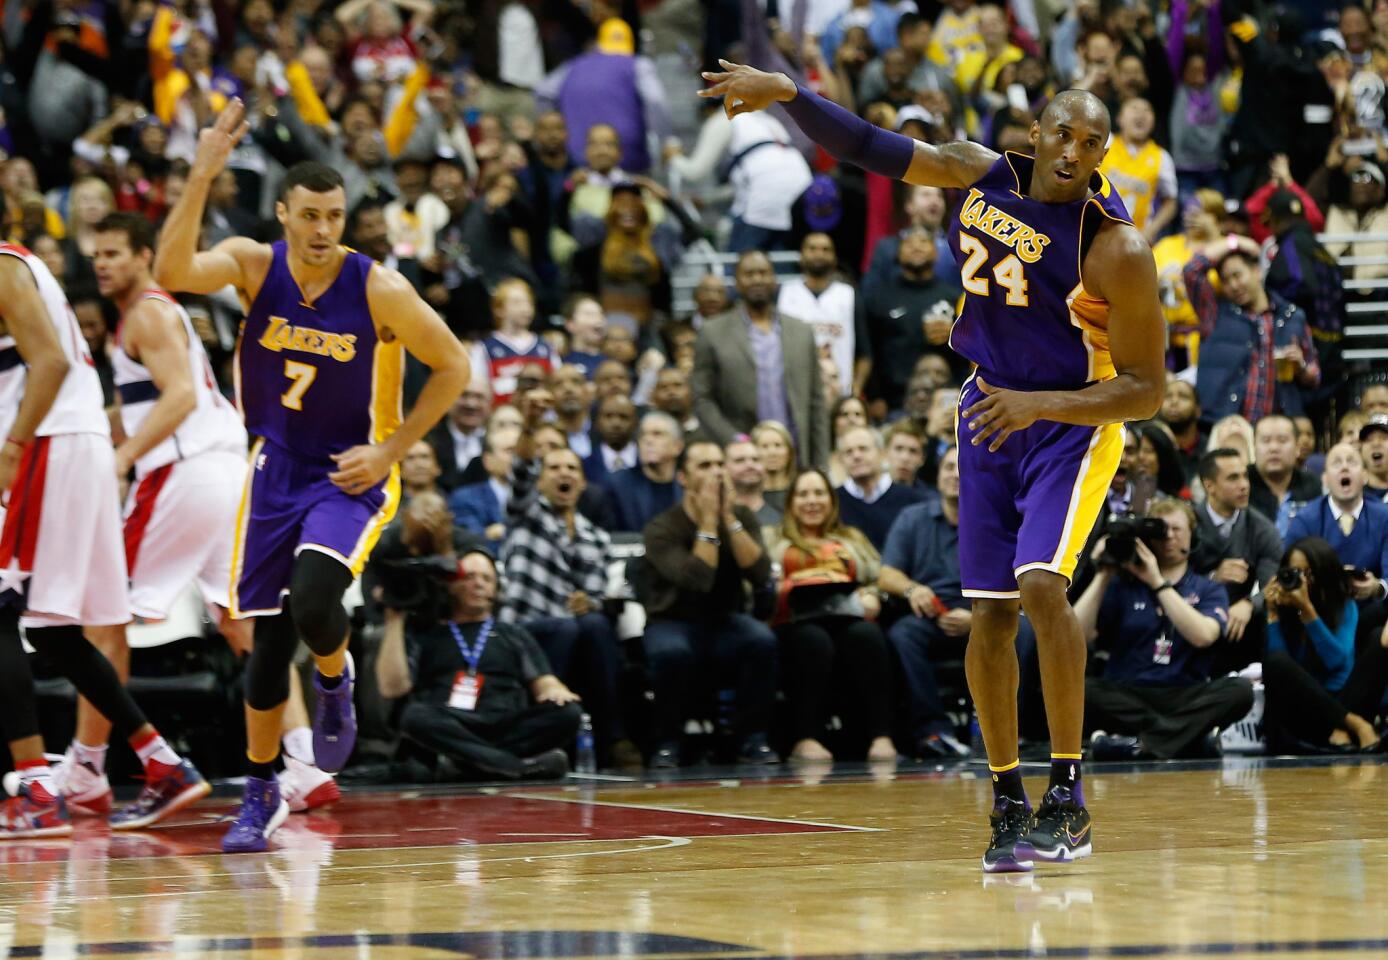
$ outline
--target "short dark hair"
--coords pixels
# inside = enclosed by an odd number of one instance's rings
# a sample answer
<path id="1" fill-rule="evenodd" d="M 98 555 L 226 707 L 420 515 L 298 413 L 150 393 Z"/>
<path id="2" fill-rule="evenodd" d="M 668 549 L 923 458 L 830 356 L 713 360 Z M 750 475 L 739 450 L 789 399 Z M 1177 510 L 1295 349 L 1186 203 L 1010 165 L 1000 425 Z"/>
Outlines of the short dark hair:
<path id="1" fill-rule="evenodd" d="M 902 13 L 897 22 L 896 31 L 897 38 L 901 38 L 915 28 L 921 23 L 927 21 L 918 13 L 912 12 Z"/>
<path id="2" fill-rule="evenodd" d="M 1260 265 L 1258 257 L 1242 249 L 1234 249 L 1227 252 L 1224 256 L 1220 258 L 1218 269 L 1222 271 L 1225 265 L 1234 260 L 1241 260 L 1249 267 L 1255 269 L 1259 269 Z"/>
<path id="3" fill-rule="evenodd" d="M 131 212 L 120 211 L 107 214 L 97 224 L 95 229 L 97 233 L 116 232 L 123 233 L 127 239 L 131 250 L 134 254 L 144 250 L 154 251 L 156 238 L 153 226 L 148 219 L 141 215 Z"/>
<path id="4" fill-rule="evenodd" d="M 338 188 L 345 188 L 343 177 L 337 169 L 327 164 L 316 161 L 304 161 L 294 165 L 288 170 L 282 183 L 279 197 L 282 201 L 286 200 L 294 188 L 301 186 L 312 193 L 325 193 Z"/>
<path id="5" fill-rule="evenodd" d="M 1201 481 L 1213 481 L 1219 476 L 1219 461 L 1228 458 L 1236 458 L 1243 460 L 1243 455 L 1238 451 L 1229 447 L 1222 447 L 1208 451 L 1200 458 L 1198 468 Z"/>
<path id="6" fill-rule="evenodd" d="M 712 439 L 700 438 L 693 440 L 684 446 L 678 459 L 677 467 L 679 472 L 683 472 L 687 470 L 689 460 L 691 453 L 694 448 L 706 445 L 719 449 L 720 453 L 724 452 L 724 447 Z"/>
<path id="7" fill-rule="evenodd" d="M 347 231 L 349 237 L 354 233 L 362 216 L 367 213 L 379 210 L 384 211 L 385 205 L 380 199 L 373 197 L 365 197 L 357 203 L 348 214 Z"/>

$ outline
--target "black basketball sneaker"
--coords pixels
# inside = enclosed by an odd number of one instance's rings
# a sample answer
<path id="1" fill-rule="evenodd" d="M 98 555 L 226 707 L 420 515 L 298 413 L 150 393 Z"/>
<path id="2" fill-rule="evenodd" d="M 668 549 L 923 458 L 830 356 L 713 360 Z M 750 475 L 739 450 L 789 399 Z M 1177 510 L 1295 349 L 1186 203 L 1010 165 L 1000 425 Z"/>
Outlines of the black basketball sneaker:
<path id="1" fill-rule="evenodd" d="M 985 873 L 1001 873 L 1030 872 L 1033 868 L 1029 849 L 1022 856 L 1021 841 L 1033 830 L 1034 820 L 1032 810 L 1028 804 L 1005 797 L 997 797 L 990 818 L 992 829 L 992 839 L 981 861 Z"/>
<path id="2" fill-rule="evenodd" d="M 1068 862 L 1088 857 L 1092 851 L 1092 826 L 1090 816 L 1086 808 L 1076 801 L 1070 787 L 1058 785 L 1047 790 L 1036 813 L 1034 827 L 1016 843 L 1017 857 L 1052 862 Z"/>

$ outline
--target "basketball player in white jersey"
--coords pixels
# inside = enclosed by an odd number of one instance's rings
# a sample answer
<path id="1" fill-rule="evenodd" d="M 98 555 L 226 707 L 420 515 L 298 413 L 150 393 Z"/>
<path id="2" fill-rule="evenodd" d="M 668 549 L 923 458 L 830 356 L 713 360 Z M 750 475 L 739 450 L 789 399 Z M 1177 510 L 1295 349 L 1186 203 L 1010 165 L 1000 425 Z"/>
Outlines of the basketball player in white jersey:
<path id="1" fill-rule="evenodd" d="M 42 752 L 29 661 L 19 640 L 20 613 L 29 643 L 52 662 L 129 742 L 144 764 L 146 784 L 135 803 L 110 815 L 113 829 L 144 828 L 205 796 L 211 789 L 194 767 L 171 749 L 130 698 L 109 661 L 83 637 L 83 628 L 122 625 L 130 618 L 114 459 L 99 379 L 75 317 L 58 284 L 41 260 L 22 247 L 3 243 L 0 247 L 0 458 L 0 494 L 6 505 L 0 551 L 0 717 L 16 768 L 15 795 L 0 808 L 0 839 L 70 834 L 68 813 Z"/>
<path id="2" fill-rule="evenodd" d="M 119 416 L 114 476 L 136 475 L 125 507 L 124 554 L 129 576 L 131 614 L 147 621 L 162 621 L 190 581 L 195 581 L 221 633 L 238 653 L 250 651 L 252 623 L 228 617 L 235 516 L 242 492 L 248 439 L 239 414 L 218 390 L 210 362 L 186 312 L 150 275 L 155 233 L 148 220 L 134 213 L 113 213 L 97 224 L 94 267 L 100 291 L 121 311 L 112 361 Z M 109 811 L 113 796 L 103 767 L 111 723 L 83 699 L 79 704 L 76 736 L 55 775 L 71 814 L 103 815 Z M 290 737 L 282 789 L 291 808 L 308 809 L 336 799 L 340 793 L 332 777 L 313 766 L 307 713 L 300 709 L 303 734 Z M 123 682 L 129 678 L 129 650 L 123 625 L 91 632 L 93 641 L 114 665 Z"/>

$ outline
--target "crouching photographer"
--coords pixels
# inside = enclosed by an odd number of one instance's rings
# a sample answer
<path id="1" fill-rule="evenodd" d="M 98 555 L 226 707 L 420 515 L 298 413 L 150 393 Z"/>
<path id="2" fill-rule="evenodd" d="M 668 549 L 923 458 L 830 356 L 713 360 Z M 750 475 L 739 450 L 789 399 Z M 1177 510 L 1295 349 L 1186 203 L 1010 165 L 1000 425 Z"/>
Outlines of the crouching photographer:
<path id="1" fill-rule="evenodd" d="M 569 766 L 563 747 L 574 740 L 582 718 L 577 696 L 554 675 L 539 644 L 521 627 L 496 622 L 493 615 L 498 579 L 495 561 L 481 549 L 464 552 L 446 589 L 449 605 L 432 623 L 388 608 L 384 636 L 375 673 L 383 697 L 394 699 L 411 695 L 400 720 L 403 733 L 417 744 L 452 761 L 464 775 L 484 779 L 554 779 L 566 775 Z"/>
<path id="2" fill-rule="evenodd" d="M 1357 656 L 1354 643 L 1360 612 L 1352 595 L 1351 572 L 1344 569 L 1333 547 L 1324 539 L 1312 536 L 1299 539 L 1287 549 L 1275 579 L 1266 587 L 1267 653 L 1262 666 L 1267 692 L 1266 731 L 1273 749 L 1322 752 L 1379 751 L 1384 746 L 1371 722 L 1388 684 L 1388 652 L 1379 643 L 1367 643 Z"/>
<path id="3" fill-rule="evenodd" d="M 1110 654 L 1102 675 L 1086 680 L 1086 728 L 1091 730 L 1094 760 L 1200 756 L 1212 749 L 1207 742 L 1215 728 L 1235 722 L 1246 714 L 1253 703 L 1252 685 L 1241 677 L 1210 679 L 1214 645 L 1222 638 L 1229 613 L 1225 587 L 1190 571 L 1188 561 L 1195 518 L 1190 506 L 1177 500 L 1158 500 L 1150 506 L 1147 518 L 1124 518 L 1110 522 L 1109 531 L 1092 552 L 1099 571 L 1074 607 L 1088 644 Z"/>

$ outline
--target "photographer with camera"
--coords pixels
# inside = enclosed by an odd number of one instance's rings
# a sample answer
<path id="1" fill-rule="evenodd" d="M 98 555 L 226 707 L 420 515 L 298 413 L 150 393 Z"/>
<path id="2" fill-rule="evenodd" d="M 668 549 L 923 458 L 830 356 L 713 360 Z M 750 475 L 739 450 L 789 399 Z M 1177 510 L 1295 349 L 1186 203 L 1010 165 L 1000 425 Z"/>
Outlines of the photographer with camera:
<path id="1" fill-rule="evenodd" d="M 1266 727 L 1269 741 L 1276 749 L 1349 750 L 1378 751 L 1383 744 L 1371 723 L 1388 683 L 1388 649 L 1371 642 L 1356 656 L 1355 635 L 1360 612 L 1350 593 L 1350 579 L 1333 547 L 1321 537 L 1301 537 L 1287 550 L 1274 580 L 1266 586 L 1268 651 L 1263 663 L 1263 677 L 1267 687 Z"/>
<path id="2" fill-rule="evenodd" d="M 390 609 L 375 672 L 381 696 L 392 700 L 411 695 L 400 720 L 403 734 L 425 748 L 450 759 L 466 775 L 484 778 L 525 779 L 557 779 L 567 774 L 568 762 L 562 748 L 574 739 L 582 718 L 577 696 L 553 674 L 542 650 L 531 636 L 518 626 L 494 622 L 493 610 L 497 589 L 497 569 L 490 555 L 481 550 L 469 550 L 456 563 L 447 591 L 449 606 L 431 623 L 407 624 L 404 613 Z"/>
<path id="3" fill-rule="evenodd" d="M 1102 677 L 1086 680 L 1086 726 L 1093 731 L 1093 759 L 1173 758 L 1207 753 L 1205 742 L 1215 728 L 1240 720 L 1253 705 L 1252 684 L 1239 677 L 1211 679 L 1214 646 L 1223 634 L 1229 616 L 1225 587 L 1193 572 L 1188 563 L 1195 512 L 1183 501 L 1157 500 L 1143 519 L 1121 518 L 1110 522 L 1109 531 L 1093 551 L 1099 571 L 1074 607 L 1087 641 L 1110 654 Z"/>

